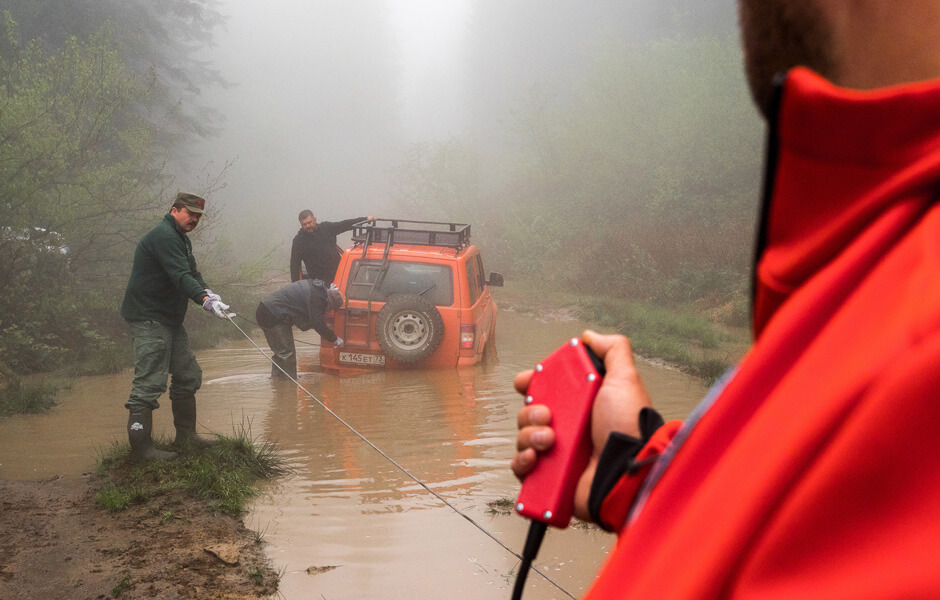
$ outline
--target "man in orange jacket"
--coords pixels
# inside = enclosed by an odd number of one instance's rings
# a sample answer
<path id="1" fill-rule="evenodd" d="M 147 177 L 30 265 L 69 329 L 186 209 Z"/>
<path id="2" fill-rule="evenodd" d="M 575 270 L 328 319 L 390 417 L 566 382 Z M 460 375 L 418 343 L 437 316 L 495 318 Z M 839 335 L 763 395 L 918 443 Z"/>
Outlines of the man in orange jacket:
<path id="1" fill-rule="evenodd" d="M 758 238 L 753 307 L 754 345 L 743 361 L 714 387 L 685 423 L 661 423 L 637 374 L 627 338 L 585 332 L 584 340 L 604 359 L 607 374 L 592 411 L 593 454 L 576 493 L 576 514 L 618 533 L 618 542 L 588 594 L 587 598 L 760 598 L 940 598 L 940 576 L 933 553 L 940 540 L 940 446 L 933 439 L 940 426 L 940 124 L 940 0 L 910 0 L 900 4 L 874 0 L 739 0 L 746 69 L 752 93 L 770 128 L 761 225 Z M 519 412 L 518 448 L 511 469 L 523 479 L 555 440 L 547 408 L 533 404 Z M 531 371 L 517 375 L 516 388 L 525 392 Z"/>

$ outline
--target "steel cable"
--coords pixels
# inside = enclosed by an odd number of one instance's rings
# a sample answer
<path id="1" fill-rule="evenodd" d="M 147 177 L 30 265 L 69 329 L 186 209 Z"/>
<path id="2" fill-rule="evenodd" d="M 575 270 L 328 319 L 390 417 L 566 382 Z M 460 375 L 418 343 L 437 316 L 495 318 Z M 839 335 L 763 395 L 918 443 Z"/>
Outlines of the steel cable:
<path id="1" fill-rule="evenodd" d="M 251 338 L 232 318 L 231 315 L 226 315 L 228 319 L 256 349 L 315 402 L 359 438 L 387 460 L 399 470 L 446 506 L 462 517 L 508 552 L 520 560 L 520 563 L 525 560 L 522 556 L 511 549 L 479 524 L 471 517 L 462 512 L 450 502 L 430 488 L 338 415 L 282 368 L 261 348 Z M 537 573 L 560 591 L 573 600 L 575 600 L 574 596 L 534 566 L 530 569 Z"/>
<path id="2" fill-rule="evenodd" d="M 298 343 L 311 346 L 318 347 L 323 347 L 326 345 L 317 343 L 309 342 L 304 340 L 294 339 L 295 344 Z M 262 326 L 257 323 L 245 317 L 238 313 L 237 317 L 242 319 L 253 325 L 260 328 Z M 332 344 L 329 345 L 332 346 Z"/>

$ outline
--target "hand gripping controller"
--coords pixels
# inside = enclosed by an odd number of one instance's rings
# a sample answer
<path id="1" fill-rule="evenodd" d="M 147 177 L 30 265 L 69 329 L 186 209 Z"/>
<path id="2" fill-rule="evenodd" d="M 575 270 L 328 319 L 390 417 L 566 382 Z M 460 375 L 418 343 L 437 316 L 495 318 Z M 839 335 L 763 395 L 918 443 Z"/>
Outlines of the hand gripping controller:
<path id="1" fill-rule="evenodd" d="M 538 364 L 527 388 L 526 404 L 545 404 L 552 412 L 551 426 L 555 433 L 555 442 L 551 449 L 540 456 L 534 470 L 525 477 L 516 504 L 516 511 L 531 520 L 512 596 L 512 600 L 520 600 L 528 571 L 537 554 L 548 525 L 565 529 L 569 524 L 573 513 L 574 497 L 578 481 L 591 456 L 591 409 L 605 372 L 603 362 L 577 338 L 573 338 Z"/>
<path id="2" fill-rule="evenodd" d="M 574 338 L 551 354 L 538 364 L 527 389 L 526 404 L 545 404 L 552 412 L 551 426 L 555 433 L 556 441 L 551 449 L 539 457 L 536 467 L 523 481 L 516 505 L 517 512 L 526 517 L 559 528 L 568 527 L 573 512 L 574 496 L 578 480 L 586 467 L 591 454 L 591 409 L 605 372 L 602 360 L 578 339 Z"/>

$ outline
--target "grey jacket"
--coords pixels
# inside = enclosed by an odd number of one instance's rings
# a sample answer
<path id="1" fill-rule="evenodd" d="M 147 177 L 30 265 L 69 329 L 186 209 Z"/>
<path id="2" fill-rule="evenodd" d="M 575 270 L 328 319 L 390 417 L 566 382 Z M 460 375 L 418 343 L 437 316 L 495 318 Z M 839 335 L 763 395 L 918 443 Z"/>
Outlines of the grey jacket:
<path id="1" fill-rule="evenodd" d="M 338 337 L 326 323 L 323 318 L 328 306 L 327 291 L 321 280 L 300 280 L 282 287 L 261 301 L 278 321 L 284 323 L 289 323 L 303 331 L 313 328 L 323 339 L 334 343 Z"/>

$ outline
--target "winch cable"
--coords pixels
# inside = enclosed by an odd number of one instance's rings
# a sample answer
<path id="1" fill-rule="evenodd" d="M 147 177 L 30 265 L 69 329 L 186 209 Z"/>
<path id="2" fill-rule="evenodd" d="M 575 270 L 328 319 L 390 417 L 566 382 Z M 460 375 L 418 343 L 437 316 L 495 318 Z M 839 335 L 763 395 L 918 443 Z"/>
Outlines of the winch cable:
<path id="1" fill-rule="evenodd" d="M 326 345 L 318 343 L 309 342 L 304 340 L 295 339 L 295 344 L 298 343 L 311 346 L 318 347 L 332 346 L 332 344 Z M 259 324 L 239 314 L 240 315 L 235 315 L 251 324 L 261 328 Z"/>
<path id="2" fill-rule="evenodd" d="M 299 388 L 328 413 L 336 419 L 355 435 L 387 460 L 399 470 L 446 506 L 462 517 L 508 552 L 520 560 L 520 564 L 531 562 L 521 555 L 514 551 L 470 517 L 461 511 L 450 502 L 425 484 L 338 415 L 282 368 L 261 348 L 252 339 L 232 318 L 230 314 L 226 317 L 255 348 Z M 571 599 L 575 600 L 574 596 L 545 574 L 535 567 L 529 567 L 532 571 L 536 572 L 548 582 Z"/>

